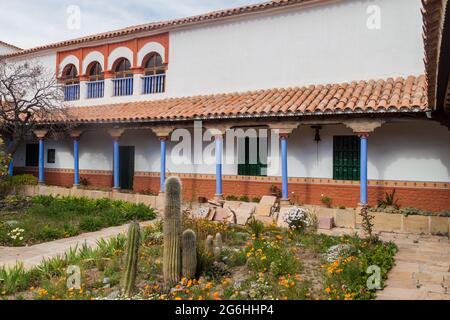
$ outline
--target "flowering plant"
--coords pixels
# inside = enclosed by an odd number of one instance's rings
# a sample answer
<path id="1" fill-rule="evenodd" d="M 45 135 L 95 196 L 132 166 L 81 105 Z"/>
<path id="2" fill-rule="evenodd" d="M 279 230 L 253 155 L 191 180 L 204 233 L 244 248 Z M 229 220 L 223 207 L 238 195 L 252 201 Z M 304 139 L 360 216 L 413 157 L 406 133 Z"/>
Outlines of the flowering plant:
<path id="1" fill-rule="evenodd" d="M 307 210 L 303 208 L 293 208 L 285 213 L 283 217 L 283 221 L 288 225 L 290 229 L 295 230 L 301 229 L 306 227 L 309 226 L 309 215 Z"/>
<path id="2" fill-rule="evenodd" d="M 24 239 L 23 235 L 25 231 L 24 229 L 16 228 L 7 233 L 8 237 L 10 237 L 12 241 L 14 246 L 19 246 L 23 245 L 23 241 Z"/>

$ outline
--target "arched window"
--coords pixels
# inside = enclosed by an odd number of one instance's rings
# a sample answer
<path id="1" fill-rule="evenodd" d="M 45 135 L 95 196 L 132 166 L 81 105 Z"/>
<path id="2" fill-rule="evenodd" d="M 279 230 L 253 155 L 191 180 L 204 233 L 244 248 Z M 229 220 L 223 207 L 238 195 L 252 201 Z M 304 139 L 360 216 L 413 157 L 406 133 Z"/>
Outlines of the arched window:
<path id="1" fill-rule="evenodd" d="M 64 69 L 62 73 L 62 77 L 66 85 L 67 84 L 74 84 L 79 83 L 79 79 L 77 70 L 74 64 L 68 64 Z"/>
<path id="2" fill-rule="evenodd" d="M 101 66 L 100 63 L 95 61 L 96 62 L 92 62 L 88 67 L 87 71 L 89 78 L 90 81 L 96 81 L 103 80 L 104 74 Z"/>
<path id="3" fill-rule="evenodd" d="M 125 58 L 120 58 L 120 59 L 116 61 L 114 70 L 116 77 L 117 78 L 130 77 L 134 76 L 133 75 L 131 71 L 131 64 L 129 60 Z"/>
<path id="4" fill-rule="evenodd" d="M 144 58 L 144 69 L 145 75 L 149 75 L 164 74 L 166 71 L 166 66 L 163 62 L 161 55 L 155 52 L 151 52 L 153 53 L 148 54 L 146 58 Z"/>

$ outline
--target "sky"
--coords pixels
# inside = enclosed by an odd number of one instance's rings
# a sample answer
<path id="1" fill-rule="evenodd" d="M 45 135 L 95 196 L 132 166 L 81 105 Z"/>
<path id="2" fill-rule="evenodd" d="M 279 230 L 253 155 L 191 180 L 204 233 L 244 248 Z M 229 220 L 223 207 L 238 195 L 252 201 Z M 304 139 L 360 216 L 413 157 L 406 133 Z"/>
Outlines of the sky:
<path id="1" fill-rule="evenodd" d="M 0 0 L 0 8 L 2 8 L 2 17 L 0 21 L 0 40 L 25 49 L 37 46 L 101 32 L 110 31 L 133 25 L 176 18 L 184 17 L 221 9 L 230 8 L 253 3 L 265 2 L 265 0 L 19 0 Z"/>

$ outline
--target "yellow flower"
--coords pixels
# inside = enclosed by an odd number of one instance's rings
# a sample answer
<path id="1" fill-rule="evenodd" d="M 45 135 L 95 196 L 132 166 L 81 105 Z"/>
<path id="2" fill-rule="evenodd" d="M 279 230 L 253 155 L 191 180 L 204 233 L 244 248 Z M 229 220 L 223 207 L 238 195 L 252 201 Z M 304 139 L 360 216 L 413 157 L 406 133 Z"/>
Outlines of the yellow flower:
<path id="1" fill-rule="evenodd" d="M 203 296 L 200 295 L 198 298 L 198 300 L 204 300 Z"/>
<path id="2" fill-rule="evenodd" d="M 187 287 L 191 287 L 193 283 L 192 280 L 189 280 L 187 283 Z"/>
<path id="3" fill-rule="evenodd" d="M 210 282 L 206 284 L 205 287 L 207 289 L 209 289 L 213 287 L 213 284 Z"/>
<path id="4" fill-rule="evenodd" d="M 250 251 L 248 254 L 247 252 L 247 257 L 251 257 L 252 255 L 252 253 Z"/>
<path id="5" fill-rule="evenodd" d="M 176 297 L 175 300 L 182 300 L 182 298 L 180 297 Z"/>

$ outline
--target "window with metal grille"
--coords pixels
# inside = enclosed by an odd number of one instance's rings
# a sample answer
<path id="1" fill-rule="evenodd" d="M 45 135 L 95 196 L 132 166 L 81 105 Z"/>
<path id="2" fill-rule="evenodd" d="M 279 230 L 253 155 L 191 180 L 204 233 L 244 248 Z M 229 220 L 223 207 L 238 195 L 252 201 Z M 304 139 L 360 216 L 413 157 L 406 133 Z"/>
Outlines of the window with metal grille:
<path id="1" fill-rule="evenodd" d="M 245 141 L 241 141 L 238 145 L 239 160 L 240 159 L 244 160 L 243 163 L 238 163 L 238 175 L 243 176 L 267 176 L 267 138 L 253 138 L 247 137 L 245 138 L 241 138 Z M 251 154 L 251 151 L 257 149 L 257 155 Z M 254 143 L 254 147 L 250 147 L 250 143 Z"/>
<path id="2" fill-rule="evenodd" d="M 333 179 L 338 180 L 360 180 L 360 147 L 359 138 L 355 136 L 334 136 L 333 143 Z"/>

